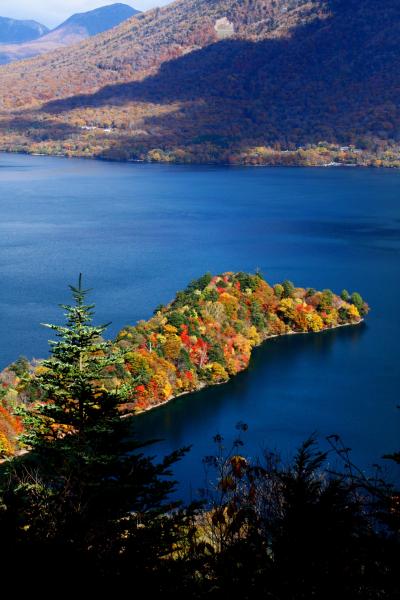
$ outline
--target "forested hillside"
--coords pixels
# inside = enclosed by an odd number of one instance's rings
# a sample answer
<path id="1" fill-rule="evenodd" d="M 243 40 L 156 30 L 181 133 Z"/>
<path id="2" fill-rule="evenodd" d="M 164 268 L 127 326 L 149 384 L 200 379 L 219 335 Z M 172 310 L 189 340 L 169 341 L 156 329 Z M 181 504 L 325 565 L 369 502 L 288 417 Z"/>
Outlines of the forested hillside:
<path id="1" fill-rule="evenodd" d="M 0 69 L 0 149 L 124 159 L 176 162 L 223 162 L 253 164 L 326 164 L 332 163 L 400 166 L 400 83 L 398 38 L 400 31 L 400 4 L 395 0 L 359 2 L 355 0 L 180 0 L 170 5 L 136 16 L 112 30 L 72 48 L 56 52 L 41 58 Z"/>

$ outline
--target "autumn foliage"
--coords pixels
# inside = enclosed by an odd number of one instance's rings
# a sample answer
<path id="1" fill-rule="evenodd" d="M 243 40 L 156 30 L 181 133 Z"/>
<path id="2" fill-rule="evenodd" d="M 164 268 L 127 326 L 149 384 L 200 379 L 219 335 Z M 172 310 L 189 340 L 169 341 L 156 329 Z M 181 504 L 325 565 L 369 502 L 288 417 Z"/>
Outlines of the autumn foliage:
<path id="1" fill-rule="evenodd" d="M 129 390 L 119 408 L 124 411 L 139 412 L 164 403 L 177 396 L 199 390 L 207 386 L 223 383 L 248 367 L 253 349 L 269 338 L 293 333 L 314 333 L 340 326 L 358 324 L 370 309 L 358 293 L 349 294 L 345 289 L 339 297 L 330 290 L 318 291 L 296 287 L 288 280 L 274 286 L 269 285 L 260 273 L 254 274 L 227 272 L 215 277 L 208 273 L 190 283 L 186 289 L 177 293 L 175 299 L 167 305 L 159 307 L 152 318 L 122 329 L 113 343 L 107 345 L 108 351 L 118 356 L 118 360 L 104 368 L 101 390 L 123 389 Z M 1 374 L 2 395 L 0 399 L 0 452 L 4 456 L 15 452 L 17 435 L 21 432 L 21 422 L 13 414 L 14 408 L 22 403 L 29 407 L 39 401 L 37 381 L 46 376 L 47 369 L 41 362 L 31 366 L 25 359 L 20 359 Z"/>
<path id="2" fill-rule="evenodd" d="M 400 6 L 398 1 L 353 0 L 183 0 L 136 16 L 117 27 L 82 43 L 27 61 L 20 61 L 0 68 L 0 150 L 71 156 L 173 163 L 220 163 L 227 164 L 303 166 L 338 164 L 400 167 L 399 123 L 399 38 Z"/>
<path id="3" fill-rule="evenodd" d="M 13 455 L 17 447 L 17 436 L 22 433 L 22 424 L 20 418 L 14 414 L 14 409 L 18 398 L 18 394 L 17 390 L 20 380 L 17 375 L 10 370 L 6 369 L 1 375 L 0 380 L 0 459 Z"/>
<path id="4" fill-rule="evenodd" d="M 349 302 L 327 290 L 320 292 L 295 287 L 289 282 L 271 287 L 260 274 L 253 275 L 229 272 L 218 276 L 207 274 L 190 284 L 185 290 L 178 293 L 174 301 L 168 305 L 160 308 L 149 321 L 141 321 L 134 327 L 126 327 L 117 336 L 116 345 L 125 352 L 125 379 L 132 380 L 132 408 L 141 410 L 164 403 L 174 396 L 200 389 L 205 386 L 224 382 L 248 366 L 253 348 L 269 338 L 279 335 L 298 333 L 317 332 L 339 326 L 359 323 L 369 308 L 358 294 L 355 305 L 349 296 Z"/>

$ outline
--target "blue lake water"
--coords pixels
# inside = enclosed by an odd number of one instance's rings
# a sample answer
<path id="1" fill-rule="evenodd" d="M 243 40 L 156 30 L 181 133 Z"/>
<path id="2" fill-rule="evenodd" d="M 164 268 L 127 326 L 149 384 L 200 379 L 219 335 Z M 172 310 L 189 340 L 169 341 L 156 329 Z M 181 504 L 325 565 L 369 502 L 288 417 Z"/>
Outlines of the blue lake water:
<path id="1" fill-rule="evenodd" d="M 0 154 L 0 369 L 19 356 L 39 357 L 46 356 L 48 333 L 39 323 L 63 321 L 58 304 L 69 301 L 68 284 L 76 282 L 80 271 L 91 289 L 98 323 L 111 321 L 110 337 L 123 326 L 150 316 L 157 305 L 171 300 L 176 291 L 205 272 L 252 271 L 259 267 L 270 284 L 289 278 L 298 285 L 322 288 L 358 290 L 373 307 L 365 325 L 312 335 L 273 339 L 255 352 L 250 369 L 227 384 L 175 400 L 168 405 L 136 418 L 138 436 L 164 438 L 153 450 L 163 453 L 192 443 L 192 452 L 174 469 L 185 495 L 203 484 L 202 457 L 213 450 L 212 436 L 221 432 L 229 447 L 238 421 L 249 423 L 244 452 L 259 455 L 263 448 L 280 448 L 284 456 L 314 430 L 322 437 L 338 432 L 353 450 L 354 459 L 364 467 L 400 446 L 399 369 L 400 309 L 400 171 L 359 169 L 242 168 L 140 165 Z"/>

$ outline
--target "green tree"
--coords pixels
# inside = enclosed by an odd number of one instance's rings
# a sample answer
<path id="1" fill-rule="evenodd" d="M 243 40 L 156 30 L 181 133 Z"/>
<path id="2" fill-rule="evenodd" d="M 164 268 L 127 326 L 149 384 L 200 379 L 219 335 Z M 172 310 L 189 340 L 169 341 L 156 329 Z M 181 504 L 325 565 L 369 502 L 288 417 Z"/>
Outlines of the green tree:
<path id="1" fill-rule="evenodd" d="M 334 296 L 332 291 L 329 289 L 324 289 L 322 292 L 320 303 L 320 308 L 323 310 L 328 310 L 328 312 L 330 308 L 332 308 Z"/>
<path id="2" fill-rule="evenodd" d="M 285 280 L 282 284 L 283 288 L 283 297 L 288 298 L 292 298 L 294 294 L 295 290 L 295 288 L 293 282 L 289 280 Z"/>
<path id="3" fill-rule="evenodd" d="M 364 302 L 364 301 L 361 296 L 358 292 L 353 292 L 355 293 L 352 293 L 350 300 L 359 310 L 362 309 Z"/>
<path id="4" fill-rule="evenodd" d="M 350 300 L 350 296 L 349 292 L 345 289 L 343 289 L 341 293 L 341 299 L 346 302 L 348 302 Z"/>
<path id="5" fill-rule="evenodd" d="M 66 325 L 43 324 L 55 332 L 60 341 L 51 341 L 51 355 L 49 359 L 42 361 L 33 383 L 39 394 L 40 400 L 35 406 L 21 411 L 25 421 L 26 431 L 21 440 L 24 445 L 30 448 L 39 450 L 56 440 L 63 441 L 70 445 L 69 435 L 74 433 L 74 441 L 81 443 L 92 435 L 97 435 L 99 428 L 119 422 L 118 405 L 129 396 L 129 389 L 124 385 L 114 388 L 110 382 L 116 368 L 123 363 L 123 354 L 113 352 L 111 342 L 102 340 L 102 336 L 108 325 L 93 326 L 92 323 L 94 304 L 85 304 L 85 298 L 89 291 L 82 288 L 82 276 L 80 275 L 77 287 L 69 286 L 74 300 L 74 305 L 61 305 L 65 311 Z"/>
<path id="6" fill-rule="evenodd" d="M 123 355 L 113 352 L 112 344 L 101 338 L 107 326 L 92 326 L 93 306 L 84 303 L 88 290 L 83 290 L 81 276 L 77 287 L 70 286 L 75 304 L 63 306 L 67 320 L 65 326 L 47 325 L 61 339 L 51 343 L 51 357 L 42 363 L 34 382 L 40 400 L 35 405 L 22 411 L 26 429 L 22 439 L 29 452 L 6 463 L 0 470 L 0 528 L 11 559 L 18 562 L 27 553 L 32 573 L 45 562 L 54 576 L 61 577 L 73 566 L 71 573 L 76 576 L 105 578 L 135 574 L 150 587 L 162 584 L 163 578 L 156 584 L 151 577 L 155 569 L 161 574 L 167 567 L 171 548 L 177 543 L 186 514 L 178 511 L 178 504 L 167 500 L 176 483 L 171 480 L 171 467 L 187 450 L 182 449 L 166 457 L 158 464 L 143 454 L 144 444 L 139 444 L 132 435 L 130 419 L 121 419 L 120 403 L 131 393 L 124 385 L 115 386 L 112 376 L 123 360 Z"/>
<path id="7" fill-rule="evenodd" d="M 9 369 L 15 373 L 18 377 L 23 377 L 27 372 L 28 374 L 31 367 L 31 366 L 27 358 L 23 356 L 20 356 L 15 362 L 10 365 Z"/>

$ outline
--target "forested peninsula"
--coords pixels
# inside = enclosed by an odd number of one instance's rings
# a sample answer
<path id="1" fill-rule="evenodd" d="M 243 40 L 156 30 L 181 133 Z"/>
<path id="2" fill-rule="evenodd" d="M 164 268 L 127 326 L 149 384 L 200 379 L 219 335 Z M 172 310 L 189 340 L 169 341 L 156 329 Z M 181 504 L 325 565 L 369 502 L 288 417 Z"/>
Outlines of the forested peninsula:
<path id="1" fill-rule="evenodd" d="M 111 366 L 105 366 L 101 374 L 101 385 L 104 390 L 126 389 L 120 411 L 130 414 L 156 407 L 182 394 L 197 391 L 207 386 L 225 382 L 248 366 L 253 348 L 270 338 L 287 334 L 317 332 L 341 326 L 359 324 L 370 309 L 358 293 L 349 294 L 345 289 L 339 297 L 328 289 L 321 291 L 296 287 L 288 280 L 273 286 L 269 285 L 260 273 L 253 274 L 228 272 L 214 277 L 208 273 L 188 285 L 186 289 L 177 293 L 175 299 L 166 306 L 159 306 L 150 319 L 122 329 L 114 341 L 105 344 L 100 353 L 111 354 L 117 357 Z M 18 405 L 33 406 L 41 399 L 36 381 L 45 377 L 52 360 L 33 364 L 21 357 L 12 365 L 3 371 L 0 378 L 0 453 L 3 457 L 14 453 L 18 447 L 17 438 L 24 428 L 15 412 Z"/>

